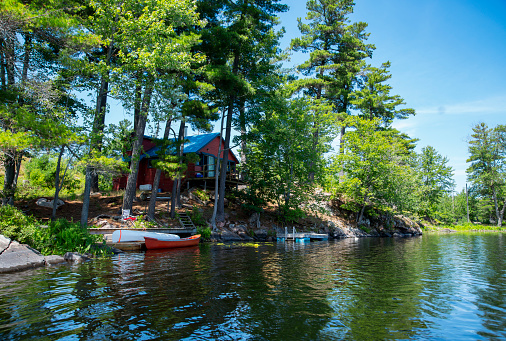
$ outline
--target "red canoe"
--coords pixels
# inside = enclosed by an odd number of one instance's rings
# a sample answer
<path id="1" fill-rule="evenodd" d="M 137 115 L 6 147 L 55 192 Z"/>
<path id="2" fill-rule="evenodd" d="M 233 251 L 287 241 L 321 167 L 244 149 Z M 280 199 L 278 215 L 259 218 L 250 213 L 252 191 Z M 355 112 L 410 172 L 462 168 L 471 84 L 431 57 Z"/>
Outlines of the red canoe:
<path id="1" fill-rule="evenodd" d="M 155 238 L 148 237 L 144 237 L 146 248 L 149 250 L 156 249 L 160 249 L 175 248 L 182 247 L 195 246 L 199 244 L 201 234 L 196 235 L 186 238 L 182 238 L 178 240 L 159 240 Z"/>

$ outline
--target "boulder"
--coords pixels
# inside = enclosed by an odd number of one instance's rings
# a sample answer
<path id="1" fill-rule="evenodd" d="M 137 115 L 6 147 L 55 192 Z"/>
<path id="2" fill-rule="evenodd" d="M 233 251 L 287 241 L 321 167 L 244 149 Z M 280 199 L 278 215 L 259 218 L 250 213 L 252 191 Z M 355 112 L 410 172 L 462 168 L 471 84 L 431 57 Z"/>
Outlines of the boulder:
<path id="1" fill-rule="evenodd" d="M 238 234 L 238 236 L 240 236 L 243 241 L 252 241 L 255 239 L 249 235 L 245 232 L 244 231 L 240 231 L 236 234 Z"/>
<path id="2" fill-rule="evenodd" d="M 268 231 L 265 229 L 258 229 L 254 231 L 255 238 L 256 237 L 261 240 L 266 240 L 268 236 Z"/>
<path id="3" fill-rule="evenodd" d="M 77 264 L 82 263 L 91 259 L 85 255 L 75 252 L 67 252 L 66 254 L 65 252 L 64 258 L 67 262 Z"/>
<path id="4" fill-rule="evenodd" d="M 6 237 L 2 235 L 0 235 L 0 254 L 4 252 L 9 246 L 11 242 L 11 239 Z"/>
<path id="5" fill-rule="evenodd" d="M 259 229 L 261 225 L 260 222 L 260 213 L 256 212 L 252 214 L 252 216 L 248 219 L 250 226 L 251 226 L 255 228 Z"/>
<path id="6" fill-rule="evenodd" d="M 221 233 L 221 240 L 226 242 L 231 241 L 242 241 L 243 239 L 242 237 L 237 234 L 233 232 L 227 230 L 223 230 Z"/>
<path id="7" fill-rule="evenodd" d="M 4 250 L 0 255 L 0 273 L 5 272 L 17 271 L 32 268 L 43 266 L 45 265 L 45 257 L 38 252 L 27 245 L 21 244 L 15 241 L 11 241 L 7 249 Z"/>
<path id="8" fill-rule="evenodd" d="M 40 206 L 44 207 L 53 208 L 53 200 L 48 200 L 45 198 L 39 198 L 36 202 L 37 205 Z M 57 203 L 56 204 L 57 208 L 65 204 L 62 200 L 58 199 Z"/>
<path id="9" fill-rule="evenodd" d="M 101 220 L 97 222 L 96 221 L 95 226 L 96 226 L 100 228 L 102 228 L 109 224 L 108 221 L 104 220 Z"/>
<path id="10" fill-rule="evenodd" d="M 66 263 L 66 261 L 63 256 L 55 255 L 45 256 L 45 262 L 46 266 L 50 266 Z"/>

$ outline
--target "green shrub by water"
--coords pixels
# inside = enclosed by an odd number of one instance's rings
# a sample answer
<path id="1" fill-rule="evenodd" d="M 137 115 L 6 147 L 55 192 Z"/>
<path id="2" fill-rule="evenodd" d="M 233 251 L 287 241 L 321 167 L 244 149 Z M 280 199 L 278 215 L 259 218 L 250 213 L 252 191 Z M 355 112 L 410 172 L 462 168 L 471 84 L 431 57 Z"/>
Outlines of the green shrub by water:
<path id="1" fill-rule="evenodd" d="M 55 221 L 50 222 L 47 228 L 38 229 L 35 240 L 36 240 L 36 244 L 35 248 L 39 250 L 43 254 L 57 254 L 62 255 L 70 251 L 82 253 L 93 253 L 91 254 L 103 253 L 102 249 L 97 249 L 94 244 L 103 242 L 103 235 L 91 235 L 87 229 L 81 227 L 79 223 L 70 222 L 64 219 L 60 219 Z"/>
<path id="2" fill-rule="evenodd" d="M 33 248 L 40 251 L 44 255 L 58 254 L 62 255 L 68 252 L 73 252 L 99 254 L 106 254 L 105 248 L 96 247 L 96 243 L 104 243 L 102 235 L 92 235 L 78 223 L 70 222 L 64 219 L 60 219 L 49 223 L 47 227 L 42 226 L 34 217 L 27 216 L 17 209 L 11 206 L 2 206 L 0 209 L 0 233 L 9 238 L 23 244 L 27 244 Z"/>
<path id="3" fill-rule="evenodd" d="M 201 227 L 197 227 L 197 234 L 199 234 L 201 235 L 201 239 L 206 241 L 210 240 L 210 239 L 212 232 L 210 227 L 205 227 L 199 226 Z"/>
<path id="4" fill-rule="evenodd" d="M 201 212 L 198 208 L 194 206 L 189 214 L 191 219 L 195 226 L 200 227 L 206 227 L 207 225 L 207 223 Z"/>
<path id="5" fill-rule="evenodd" d="M 0 233 L 6 237 L 23 244 L 27 244 L 32 246 L 35 242 L 34 237 L 38 229 L 40 229 L 40 224 L 35 218 L 26 215 L 21 211 L 10 205 L 0 206 Z"/>

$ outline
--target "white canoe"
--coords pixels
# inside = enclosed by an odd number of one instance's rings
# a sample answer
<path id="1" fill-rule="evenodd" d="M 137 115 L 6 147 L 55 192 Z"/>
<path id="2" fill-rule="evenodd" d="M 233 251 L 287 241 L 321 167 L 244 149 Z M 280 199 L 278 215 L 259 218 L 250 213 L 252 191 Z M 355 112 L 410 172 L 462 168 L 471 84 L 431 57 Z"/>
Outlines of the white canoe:
<path id="1" fill-rule="evenodd" d="M 112 243 L 125 242 L 134 242 L 138 241 L 140 242 L 144 242 L 144 237 L 156 238 L 156 239 L 165 241 L 178 240 L 181 238 L 178 235 L 172 234 L 153 232 L 142 231 L 124 230 L 118 230 L 113 232 L 112 237 Z"/>

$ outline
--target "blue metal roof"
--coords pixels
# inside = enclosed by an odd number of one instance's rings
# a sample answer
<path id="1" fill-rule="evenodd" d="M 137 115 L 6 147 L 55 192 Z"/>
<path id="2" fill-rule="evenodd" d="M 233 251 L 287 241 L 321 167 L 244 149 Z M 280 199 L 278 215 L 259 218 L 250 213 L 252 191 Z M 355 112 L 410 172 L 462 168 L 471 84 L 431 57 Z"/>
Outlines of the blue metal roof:
<path id="1" fill-rule="evenodd" d="M 184 149 L 184 153 L 195 153 L 197 152 L 209 143 L 220 134 L 218 133 L 210 133 L 208 134 L 196 135 L 192 136 L 188 136 L 185 138 Z M 142 154 L 140 159 L 142 159 L 147 155 L 150 157 L 154 157 L 159 149 L 160 147 L 156 146 L 146 151 Z M 174 137 L 172 140 L 173 141 L 177 140 Z"/>

